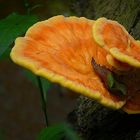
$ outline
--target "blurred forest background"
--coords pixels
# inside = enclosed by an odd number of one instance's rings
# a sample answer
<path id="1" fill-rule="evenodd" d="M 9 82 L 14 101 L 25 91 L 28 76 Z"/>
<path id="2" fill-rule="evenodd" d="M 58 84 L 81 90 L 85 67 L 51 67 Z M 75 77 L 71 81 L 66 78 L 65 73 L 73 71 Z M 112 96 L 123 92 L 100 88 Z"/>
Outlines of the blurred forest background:
<path id="1" fill-rule="evenodd" d="M 50 17 L 61 14 L 67 16 L 73 15 L 78 16 L 84 16 L 91 19 L 96 19 L 102 16 L 119 21 L 135 39 L 140 39 L 140 35 L 139 31 L 140 27 L 140 0 L 10 0 L 8 1 L 4 0 L 0 0 L 0 140 L 35 140 L 38 134 L 45 126 L 45 119 L 41 107 L 39 88 L 38 89 L 36 78 L 33 74 L 23 69 L 12 62 L 9 58 L 9 53 L 14 44 L 14 39 L 18 36 L 22 36 L 25 32 L 30 26 L 38 21 L 44 20 Z M 122 138 L 121 140 L 127 140 L 131 138 L 129 137 L 134 137 L 135 133 L 139 130 L 137 140 L 139 140 L 140 136 L 139 137 L 140 132 L 139 127 L 140 121 L 137 115 L 137 120 L 133 117 L 128 119 L 127 120 L 128 116 L 119 113 L 108 109 L 104 107 L 100 107 L 97 111 L 93 111 L 94 106 L 94 101 L 84 97 L 82 97 L 78 103 L 78 114 L 77 118 L 78 128 L 82 134 L 88 139 L 95 138 L 102 140 L 106 137 L 108 139 L 114 140 L 115 135 L 116 140 L 120 139 L 119 134 Z M 73 92 L 59 86 L 60 85 L 49 83 L 47 80 L 41 79 L 43 84 L 43 89 L 48 91 L 47 96 L 47 107 L 48 119 L 50 124 L 55 124 L 67 120 L 67 116 L 70 112 L 74 110 L 77 105 L 77 98 Z M 102 135 L 105 132 L 97 134 L 96 132 L 97 128 L 100 133 L 103 130 L 109 131 L 110 135 L 109 137 L 106 133 L 105 137 Z M 138 127 L 134 130 L 133 128 L 136 123 Z M 122 127 L 125 123 L 126 127 Z M 113 118 L 110 120 L 107 118 Z M 101 121 L 104 124 L 100 124 Z M 123 128 L 126 128 L 124 132 Z M 122 121 L 124 123 L 119 123 Z M 72 120 L 76 118 L 76 116 Z"/>
<path id="2" fill-rule="evenodd" d="M 7 49 L 3 56 L 0 59 L 0 118 L 0 140 L 34 140 L 38 134 L 45 126 L 43 113 L 41 109 L 40 96 L 39 90 L 35 83 L 35 77 L 31 77 L 29 73 L 27 74 L 23 69 L 16 65 L 11 61 L 7 55 L 9 55 L 9 49 Z M 9 1 L 4 0 L 0 0 L 0 18 L 1 20 L 11 14 L 16 13 L 22 15 L 29 15 L 27 14 L 35 15 L 36 17 L 33 22 L 37 22 L 38 20 L 42 20 L 47 19 L 52 16 L 60 14 L 68 16 L 68 15 L 72 15 L 72 11 L 70 11 L 70 0 L 7 0 Z M 63 88 L 62 88 L 55 84 L 50 86 L 48 93 L 47 111 L 49 115 L 48 116 L 49 123 L 52 124 L 65 121 L 68 113 L 72 111 L 75 105 L 75 97 L 71 96 L 71 92 Z M 13 25 L 9 23 L 5 24 L 5 30 L 8 30 L 8 27 Z M 12 30 L 8 36 L 12 35 Z M 0 38 L 4 35 L 0 34 Z M 9 46 L 13 48 L 13 44 Z M 2 42 L 1 38 L 0 43 Z M 69 95 L 66 92 L 70 93 Z M 20 21 L 20 16 L 19 19 Z"/>

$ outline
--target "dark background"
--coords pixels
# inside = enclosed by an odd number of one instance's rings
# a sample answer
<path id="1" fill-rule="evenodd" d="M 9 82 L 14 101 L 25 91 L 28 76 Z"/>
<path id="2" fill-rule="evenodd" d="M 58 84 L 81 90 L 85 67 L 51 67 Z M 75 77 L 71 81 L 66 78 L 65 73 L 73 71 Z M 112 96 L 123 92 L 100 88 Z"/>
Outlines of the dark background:
<path id="1" fill-rule="evenodd" d="M 9 59 L 0 60 L 0 140 L 34 140 L 38 134 L 41 130 L 41 129 L 45 127 L 45 123 L 43 113 L 41 109 L 40 96 L 39 90 L 36 85 L 31 82 L 23 73 L 23 69 L 15 64 Z M 60 14 L 67 15 L 71 15 L 69 8 L 70 1 L 60 0 L 4 0 L 0 0 L 0 19 L 2 19 L 14 12 L 25 15 L 27 12 L 27 6 L 33 7 L 36 6 L 31 12 L 39 17 L 39 21 L 40 20 L 46 19 L 52 16 Z M 75 105 L 75 97 L 71 96 L 71 92 L 55 84 L 54 83 L 50 89 L 49 88 L 48 94 L 48 98 L 47 107 L 49 123 L 52 124 L 65 121 L 68 113 L 72 111 Z"/>

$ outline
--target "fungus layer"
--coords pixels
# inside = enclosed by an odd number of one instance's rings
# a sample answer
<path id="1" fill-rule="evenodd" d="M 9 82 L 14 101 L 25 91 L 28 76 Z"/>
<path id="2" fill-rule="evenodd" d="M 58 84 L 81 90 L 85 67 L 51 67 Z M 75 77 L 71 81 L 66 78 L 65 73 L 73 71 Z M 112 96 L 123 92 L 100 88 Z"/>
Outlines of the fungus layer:
<path id="1" fill-rule="evenodd" d="M 99 47 L 97 43 L 94 40 L 92 36 L 92 26 L 94 26 L 94 21 L 83 18 L 72 17 L 66 18 L 62 16 L 57 16 L 45 21 L 39 22 L 34 25 L 29 29 L 24 37 L 20 37 L 16 39 L 14 48 L 12 49 L 11 56 L 12 60 L 16 63 L 29 69 L 34 73 L 38 75 L 42 76 L 52 81 L 60 84 L 65 87 L 69 88 L 77 92 L 94 99 L 106 106 L 116 109 L 120 108 L 124 105 L 125 101 L 113 95 L 106 89 L 99 76 L 95 72 L 91 65 L 92 56 L 98 64 L 103 65 L 111 69 L 111 65 L 107 62 L 106 58 L 107 54 L 107 51 Z"/>
<path id="2" fill-rule="evenodd" d="M 124 63 L 126 63 L 132 66 L 140 68 L 140 43 L 137 41 L 131 36 L 129 34 L 126 30 L 122 25 L 115 21 L 109 20 L 105 18 L 99 18 L 98 21 L 97 19 L 93 28 L 93 34 L 94 38 L 98 44 L 109 52 L 110 52 L 111 55 L 118 60 Z"/>
<path id="3" fill-rule="evenodd" d="M 53 82 L 59 83 L 61 85 L 98 101 L 100 103 L 111 108 L 116 109 L 123 107 L 124 111 L 131 113 L 139 113 L 140 107 L 139 101 L 140 97 L 138 93 L 138 89 L 130 88 L 134 84 L 127 82 L 130 77 L 126 76 L 123 80 L 130 89 L 127 95 L 122 98 L 111 93 L 111 90 L 108 90 L 105 83 L 92 65 L 92 57 L 99 67 L 107 69 L 110 71 L 117 70 L 124 71 L 128 71 L 135 67 L 140 67 L 140 54 L 139 56 L 140 49 L 140 45 L 139 41 L 135 41 L 126 31 L 123 26 L 114 21 L 111 21 L 104 18 L 101 18 L 96 21 L 90 20 L 85 18 L 57 16 L 47 20 L 39 22 L 35 24 L 26 32 L 25 37 L 18 37 L 15 42 L 15 46 L 13 48 L 11 52 L 11 57 L 14 62 L 30 70 L 37 75 L 42 76 Z M 136 83 L 140 83 L 138 80 Z"/>

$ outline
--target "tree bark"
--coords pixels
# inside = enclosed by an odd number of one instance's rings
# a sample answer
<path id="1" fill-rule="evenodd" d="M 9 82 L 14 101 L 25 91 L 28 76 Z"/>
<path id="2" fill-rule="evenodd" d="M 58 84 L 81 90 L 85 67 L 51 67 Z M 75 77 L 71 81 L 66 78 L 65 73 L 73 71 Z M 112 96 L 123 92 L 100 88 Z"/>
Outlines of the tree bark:
<path id="1" fill-rule="evenodd" d="M 140 140 L 140 114 L 134 115 L 129 115 L 126 113 L 120 110 L 115 111 L 107 108 L 97 103 L 91 99 L 81 96 L 78 100 L 77 107 L 69 116 L 68 118 L 81 137 L 85 140 Z M 72 0 L 71 3 L 71 9 L 75 14 L 77 16 L 84 16 L 91 19 L 96 19 L 100 17 L 106 17 L 110 19 L 116 20 L 123 25 L 124 25 L 128 32 L 136 39 L 140 39 L 140 0 Z"/>

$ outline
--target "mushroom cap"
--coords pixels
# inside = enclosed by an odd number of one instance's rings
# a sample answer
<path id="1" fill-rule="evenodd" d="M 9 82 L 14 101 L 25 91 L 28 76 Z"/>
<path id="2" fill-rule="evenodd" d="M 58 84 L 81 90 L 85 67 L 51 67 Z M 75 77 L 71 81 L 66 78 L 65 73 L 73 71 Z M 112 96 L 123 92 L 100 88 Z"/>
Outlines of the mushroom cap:
<path id="1" fill-rule="evenodd" d="M 76 17 L 72 17 L 56 16 L 44 21 L 39 22 L 30 27 L 26 33 L 25 37 L 18 37 L 15 42 L 15 44 L 11 52 L 11 57 L 14 62 L 30 70 L 37 75 L 42 76 L 53 82 L 59 83 L 61 85 L 77 92 L 83 95 L 91 98 L 96 100 L 100 103 L 111 108 L 115 109 L 119 109 L 125 104 L 125 100 L 121 98 L 110 93 L 106 88 L 104 84 L 100 78 L 96 73 L 92 67 L 91 63 L 92 57 L 94 58 L 97 63 L 106 67 L 107 68 L 111 69 L 112 67 L 108 62 L 106 58 L 109 53 L 105 49 L 100 47 L 98 43 L 96 43 L 93 37 L 92 32 L 94 28 L 95 21 L 87 19 L 83 17 L 80 18 Z"/>
<path id="2" fill-rule="evenodd" d="M 96 20 L 94 25 L 93 34 L 95 40 L 99 45 L 105 49 L 115 58 L 119 61 L 123 63 L 126 63 L 131 66 L 138 68 L 140 68 L 140 45 L 139 41 L 137 41 L 130 35 L 129 34 L 123 26 L 116 21 L 109 20 L 105 18 L 100 18 Z"/>
<path id="3" fill-rule="evenodd" d="M 109 54 L 107 55 L 107 59 L 108 63 L 117 69 L 123 71 L 128 71 L 132 69 L 132 68 L 136 68 L 139 69 L 140 67 L 140 41 L 138 40 L 136 40 L 130 35 L 129 34 L 123 26 L 116 21 L 109 20 L 103 17 L 98 19 L 97 19 L 94 24 L 94 27 L 92 31 L 94 39 L 95 39 L 96 43 L 98 43 L 100 47 L 104 48 Z M 123 107 L 122 109 L 126 112 L 130 114 L 133 114 L 140 113 L 140 93 L 136 92 L 138 91 L 133 91 L 130 89 L 128 89 L 132 92 L 126 97 L 126 103 Z M 131 85 L 132 85 L 131 82 L 129 86 L 132 88 Z M 139 76 L 136 77 L 136 79 L 140 78 Z M 129 78 L 127 81 L 129 80 L 132 81 Z M 140 81 L 137 82 L 140 83 Z M 132 86 L 135 87 L 135 85 Z"/>

